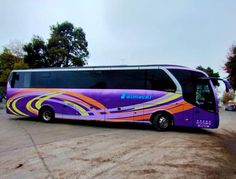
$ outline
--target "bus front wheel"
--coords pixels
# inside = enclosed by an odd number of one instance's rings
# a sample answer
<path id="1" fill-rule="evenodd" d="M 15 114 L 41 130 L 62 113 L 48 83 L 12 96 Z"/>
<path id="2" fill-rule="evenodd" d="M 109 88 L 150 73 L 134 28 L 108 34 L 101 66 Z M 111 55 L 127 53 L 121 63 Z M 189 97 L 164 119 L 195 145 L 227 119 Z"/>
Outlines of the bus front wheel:
<path id="1" fill-rule="evenodd" d="M 47 122 L 52 122 L 54 120 L 55 116 L 55 114 L 52 108 L 49 107 L 46 107 L 42 108 L 39 112 L 39 117 L 42 121 Z"/>
<path id="2" fill-rule="evenodd" d="M 155 129 L 159 131 L 164 131 L 168 130 L 171 126 L 171 117 L 168 115 L 163 113 L 160 113 L 156 114 L 153 116 L 152 123 Z"/>

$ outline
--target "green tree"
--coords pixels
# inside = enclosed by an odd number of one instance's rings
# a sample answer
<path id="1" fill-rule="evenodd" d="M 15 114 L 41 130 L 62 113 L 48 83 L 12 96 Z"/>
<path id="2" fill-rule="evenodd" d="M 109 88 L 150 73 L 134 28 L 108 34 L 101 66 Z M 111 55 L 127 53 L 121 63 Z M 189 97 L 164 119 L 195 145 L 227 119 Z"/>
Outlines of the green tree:
<path id="1" fill-rule="evenodd" d="M 48 42 L 44 42 L 43 39 L 38 36 L 34 36 L 31 42 L 25 45 L 23 49 L 27 53 L 24 57 L 26 63 L 28 63 L 31 68 L 52 67 L 59 67 L 78 66 L 82 66 L 87 64 L 87 60 L 89 53 L 87 49 L 88 43 L 87 43 L 85 34 L 82 28 L 77 28 L 71 23 L 66 21 L 62 23 L 51 26 L 51 34 Z"/>
<path id="2" fill-rule="evenodd" d="M 199 65 L 196 69 L 200 70 L 206 73 L 206 75 L 207 73 L 209 77 L 216 77 L 216 78 L 220 77 L 218 72 L 214 72 L 214 70 L 213 69 L 209 67 L 205 68 L 200 65 L 200 67 Z M 219 84 L 218 80 L 216 80 L 212 79 L 212 82 L 215 87 L 219 87 L 220 84 Z"/>
<path id="3" fill-rule="evenodd" d="M 225 63 L 224 70 L 229 74 L 228 77 L 230 83 L 233 90 L 235 91 L 236 89 L 236 46 L 232 46 L 230 50 L 229 54 L 227 58 L 227 62 Z"/>
<path id="4" fill-rule="evenodd" d="M 78 28 L 74 27 L 72 23 L 66 21 L 60 24 L 55 25 L 51 26 L 51 36 L 49 40 L 48 41 L 48 48 L 49 58 L 54 62 L 55 62 L 53 66 L 63 67 L 74 66 L 82 66 L 86 64 L 87 62 L 86 58 L 88 57 L 89 53 L 87 49 L 88 44 L 86 40 L 85 34 L 82 28 Z"/>
<path id="5" fill-rule="evenodd" d="M 5 47 L 3 51 L 0 55 L 0 69 L 2 69 L 3 70 L 0 79 L 1 84 L 2 84 L 6 85 L 7 81 L 7 79 L 11 71 L 11 70 L 16 69 L 21 69 L 28 68 L 28 65 L 25 63 L 24 62 L 23 58 L 18 57 L 12 54 L 11 50 L 6 48 Z"/>
<path id="6" fill-rule="evenodd" d="M 25 45 L 24 45 L 23 49 L 26 53 L 24 56 L 24 62 L 28 64 L 30 68 L 36 68 L 49 67 L 53 65 L 49 63 L 51 62 L 50 61 L 47 56 L 47 47 L 43 39 L 38 36 L 34 36 L 31 41 L 31 42 Z"/>

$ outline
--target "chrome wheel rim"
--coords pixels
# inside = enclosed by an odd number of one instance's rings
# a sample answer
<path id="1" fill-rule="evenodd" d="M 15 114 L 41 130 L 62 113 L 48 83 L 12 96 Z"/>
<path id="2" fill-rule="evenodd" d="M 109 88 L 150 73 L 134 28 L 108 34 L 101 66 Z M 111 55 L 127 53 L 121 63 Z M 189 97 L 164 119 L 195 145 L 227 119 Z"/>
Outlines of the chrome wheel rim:
<path id="1" fill-rule="evenodd" d="M 160 128 L 164 129 L 168 128 L 169 124 L 169 120 L 166 118 L 162 116 L 159 121 L 159 124 Z"/>
<path id="2" fill-rule="evenodd" d="M 52 113 L 49 111 L 45 111 L 43 114 L 43 119 L 46 121 L 50 121 L 52 118 Z"/>

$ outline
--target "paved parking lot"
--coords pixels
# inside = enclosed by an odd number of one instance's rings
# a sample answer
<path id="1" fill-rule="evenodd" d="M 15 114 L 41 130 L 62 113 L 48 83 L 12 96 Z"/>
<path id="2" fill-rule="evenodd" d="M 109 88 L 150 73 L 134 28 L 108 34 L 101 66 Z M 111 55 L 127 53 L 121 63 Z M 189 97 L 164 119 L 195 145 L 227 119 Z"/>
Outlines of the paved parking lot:
<path id="1" fill-rule="evenodd" d="M 229 112 L 221 111 L 221 117 L 220 128 L 212 130 L 200 129 L 192 129 L 176 128 L 171 131 L 165 132 L 155 132 L 151 126 L 147 125 L 93 122 L 71 121 L 60 121 L 50 124 L 41 122 L 36 119 L 27 119 L 8 115 L 1 108 L 0 113 L 0 178 L 103 178 L 156 178 L 165 176 L 167 178 L 177 178 L 185 176 L 217 178 L 231 178 L 236 177 L 236 121 L 235 112 Z"/>

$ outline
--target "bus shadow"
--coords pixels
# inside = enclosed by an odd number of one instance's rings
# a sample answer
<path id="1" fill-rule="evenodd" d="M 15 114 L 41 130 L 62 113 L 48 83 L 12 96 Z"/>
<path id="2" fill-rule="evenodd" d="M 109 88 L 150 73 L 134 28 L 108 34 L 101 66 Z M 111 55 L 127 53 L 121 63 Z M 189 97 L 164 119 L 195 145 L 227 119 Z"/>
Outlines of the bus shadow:
<path id="1" fill-rule="evenodd" d="M 75 125 L 85 126 L 94 127 L 104 128 L 113 129 L 132 129 L 137 130 L 135 129 L 142 130 L 148 130 L 152 131 L 154 130 L 152 126 L 153 125 L 137 123 L 127 122 L 114 122 L 96 121 L 82 121 L 64 120 L 59 120 L 55 122 L 58 123 L 68 124 Z"/>
<path id="2" fill-rule="evenodd" d="M 216 134 L 212 131 L 210 131 L 206 129 L 200 128 L 183 127 L 182 127 L 172 127 L 171 131 L 174 132 L 188 133 L 197 134 L 201 134 L 212 135 Z"/>
<path id="3" fill-rule="evenodd" d="M 154 128 L 151 126 L 153 125 L 145 124 L 130 122 L 115 122 L 95 121 L 77 120 L 70 120 L 60 119 L 56 119 L 52 122 L 48 123 L 41 121 L 37 118 L 27 117 L 17 117 L 15 118 L 10 118 L 10 120 L 19 121 L 24 121 L 35 122 L 45 124 L 49 124 L 47 125 L 54 124 L 62 124 L 79 126 L 92 127 L 108 128 L 127 129 L 134 129 L 147 130 L 154 131 Z"/>
<path id="4" fill-rule="evenodd" d="M 22 117 L 20 118 L 9 118 L 12 120 L 37 122 L 47 124 L 61 124 L 74 125 L 90 127 L 95 127 L 115 129 L 127 129 L 140 130 L 155 131 L 154 127 L 150 124 L 137 123 L 133 122 L 113 122 L 95 121 L 75 120 L 71 120 L 57 119 L 52 122 L 48 123 L 41 121 L 37 118 L 26 118 Z M 202 134 L 210 135 L 215 133 L 213 132 L 205 129 L 197 128 L 177 127 L 172 127 L 170 130 L 166 131 L 159 131 L 162 132 L 168 132 L 173 133 L 171 132 L 183 133 Z"/>

